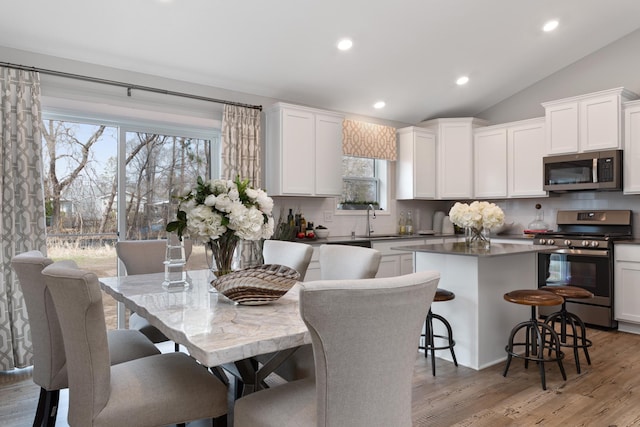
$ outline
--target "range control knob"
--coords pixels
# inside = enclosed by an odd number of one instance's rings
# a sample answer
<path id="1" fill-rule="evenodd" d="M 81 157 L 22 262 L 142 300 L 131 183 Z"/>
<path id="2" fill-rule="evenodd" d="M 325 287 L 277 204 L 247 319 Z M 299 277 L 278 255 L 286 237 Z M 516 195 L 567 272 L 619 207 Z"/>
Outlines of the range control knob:
<path id="1" fill-rule="evenodd" d="M 571 245 L 571 240 L 564 240 L 564 245 L 569 246 Z"/>
<path id="2" fill-rule="evenodd" d="M 539 240 L 539 244 L 541 245 L 545 245 L 546 243 L 546 239 L 542 238 L 540 239 Z"/>
<path id="3" fill-rule="evenodd" d="M 548 245 L 553 245 L 555 244 L 555 240 L 553 239 L 549 239 L 547 242 Z"/>
<path id="4" fill-rule="evenodd" d="M 591 243 L 591 247 L 598 247 L 599 245 L 600 244 L 596 241 L 592 241 Z"/>
<path id="5" fill-rule="evenodd" d="M 589 246 L 590 242 L 585 240 L 581 242 L 581 244 L 584 248 L 585 247 Z"/>

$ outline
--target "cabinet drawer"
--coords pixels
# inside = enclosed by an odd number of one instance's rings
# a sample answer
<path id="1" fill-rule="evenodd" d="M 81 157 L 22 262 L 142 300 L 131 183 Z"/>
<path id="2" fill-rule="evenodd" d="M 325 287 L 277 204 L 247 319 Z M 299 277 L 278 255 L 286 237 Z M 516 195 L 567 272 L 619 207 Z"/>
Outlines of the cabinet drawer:
<path id="1" fill-rule="evenodd" d="M 623 244 L 621 245 L 615 245 L 615 261 L 625 261 L 640 262 L 640 245 Z"/>

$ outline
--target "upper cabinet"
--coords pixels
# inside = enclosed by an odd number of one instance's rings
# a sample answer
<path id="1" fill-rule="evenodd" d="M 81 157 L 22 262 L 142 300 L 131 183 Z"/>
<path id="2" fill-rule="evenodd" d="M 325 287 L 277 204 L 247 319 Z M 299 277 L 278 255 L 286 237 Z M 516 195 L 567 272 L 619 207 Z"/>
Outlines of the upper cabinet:
<path id="1" fill-rule="evenodd" d="M 621 138 L 622 132 L 621 127 L 622 103 L 637 96 L 623 87 L 544 103 L 546 120 L 546 142 L 548 154 L 563 154 L 612 149 L 620 149 L 622 145 Z"/>
<path id="2" fill-rule="evenodd" d="M 396 165 L 397 182 L 396 191 L 396 199 L 435 199 L 436 195 L 436 135 L 428 129 L 413 127 L 398 129 L 398 153 Z"/>
<path id="3" fill-rule="evenodd" d="M 476 129 L 474 136 L 473 152 L 474 154 L 474 196 L 477 198 L 495 198 L 507 196 L 507 131 L 506 127 L 502 125 Z"/>
<path id="4" fill-rule="evenodd" d="M 266 134 L 265 155 L 266 163 L 265 172 L 267 193 L 272 196 L 340 196 L 342 192 L 342 126 L 343 116 L 336 113 L 282 103 L 278 103 L 266 111 Z"/>
<path id="5" fill-rule="evenodd" d="M 420 127 L 424 127 L 433 131 L 436 136 L 437 165 L 436 172 L 436 199 L 463 199 L 473 197 L 473 132 L 475 128 L 487 125 L 486 121 L 474 118 L 448 118 L 431 120 L 420 123 Z"/>
<path id="6" fill-rule="evenodd" d="M 543 165 L 542 160 L 545 154 L 544 133 L 545 124 L 544 117 L 475 129 L 474 134 L 474 198 L 537 197 L 548 195 L 543 189 Z"/>
<path id="7" fill-rule="evenodd" d="M 508 197 L 532 197 L 547 196 L 548 194 L 543 188 L 543 158 L 546 154 L 545 137 L 545 119 L 541 118 L 526 120 L 512 123 L 508 126 L 507 133 Z"/>
<path id="8" fill-rule="evenodd" d="M 624 164 L 623 169 L 623 190 L 625 194 L 640 194 L 640 101 L 633 101 L 625 104 L 624 111 L 625 137 L 623 159 Z"/>

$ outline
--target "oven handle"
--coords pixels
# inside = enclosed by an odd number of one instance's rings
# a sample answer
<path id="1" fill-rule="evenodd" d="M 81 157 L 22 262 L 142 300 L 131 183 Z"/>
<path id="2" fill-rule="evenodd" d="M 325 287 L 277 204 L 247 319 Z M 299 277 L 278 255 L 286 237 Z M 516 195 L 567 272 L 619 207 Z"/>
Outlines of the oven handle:
<path id="1" fill-rule="evenodd" d="M 556 253 L 560 254 L 577 255 L 589 256 L 600 257 L 609 257 L 611 251 L 607 250 L 585 249 L 563 248 L 559 248 L 557 249 L 553 249 L 542 251 L 540 252 L 549 254 Z"/>

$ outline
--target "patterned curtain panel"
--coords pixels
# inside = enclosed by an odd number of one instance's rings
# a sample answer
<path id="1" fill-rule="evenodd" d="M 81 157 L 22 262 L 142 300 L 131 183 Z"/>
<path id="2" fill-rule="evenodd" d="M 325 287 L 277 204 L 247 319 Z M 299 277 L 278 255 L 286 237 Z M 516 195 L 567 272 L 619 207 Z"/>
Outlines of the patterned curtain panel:
<path id="1" fill-rule="evenodd" d="M 0 170 L 2 177 L 0 188 L 1 202 L 0 231 L 1 237 L 0 272 L 0 370 L 7 370 L 25 367 L 31 365 L 31 337 L 26 309 L 21 288 L 10 265 L 13 255 L 29 250 L 39 250 L 46 254 L 45 227 L 45 215 L 43 189 L 40 93 L 39 73 L 22 71 L 0 67 Z"/>
<path id="2" fill-rule="evenodd" d="M 392 127 L 351 120 L 343 120 L 343 154 L 348 156 L 373 158 L 390 160 L 395 161 L 397 157 L 396 138 L 396 129 Z"/>
<path id="3" fill-rule="evenodd" d="M 256 188 L 261 188 L 261 149 L 260 144 L 261 114 L 260 110 L 238 106 L 225 105 L 224 110 L 222 124 L 222 177 L 226 179 L 234 179 L 239 175 L 241 179 L 249 179 L 251 185 Z"/>

